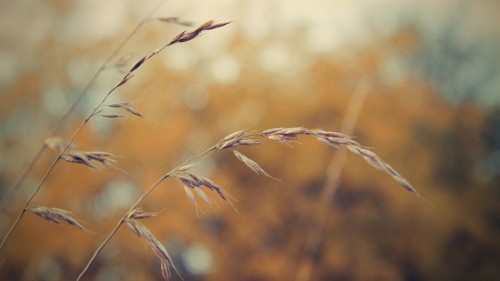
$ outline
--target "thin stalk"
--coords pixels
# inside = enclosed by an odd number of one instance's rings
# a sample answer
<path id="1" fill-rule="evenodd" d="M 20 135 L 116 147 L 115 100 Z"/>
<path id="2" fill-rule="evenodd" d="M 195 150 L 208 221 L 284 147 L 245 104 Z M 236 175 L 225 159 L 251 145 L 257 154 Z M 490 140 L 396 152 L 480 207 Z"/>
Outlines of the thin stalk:
<path id="1" fill-rule="evenodd" d="M 79 127 L 75 132 L 68 143 L 64 149 L 53 162 L 37 186 L 34 191 L 26 201 L 22 208 L 21 212 L 18 215 L 15 221 L 12 225 L 9 230 L 5 235 L 0 245 L 0 252 L 2 251 L 6 242 L 11 235 L 14 229 L 15 229 L 26 212 L 26 209 L 40 190 L 43 184 L 51 173 L 61 158 L 61 157 L 67 150 L 78 134 L 87 122 L 88 120 L 87 118 Z"/>
<path id="2" fill-rule="evenodd" d="M 46 147 L 45 144 L 42 144 L 35 154 L 34 156 L 23 171 L 17 180 L 13 187 L 8 190 L 5 195 L 1 200 L 1 202 L 0 206 L 1 211 L 7 211 L 8 209 L 8 205 L 14 195 L 15 191 L 16 191 L 20 188 L 19 187 L 24 181 L 28 173 L 30 172 L 34 165 L 39 159 L 44 151 Z"/>
<path id="3" fill-rule="evenodd" d="M 66 120 L 75 109 L 82 99 L 88 92 L 99 76 L 106 68 L 108 64 L 123 48 L 144 24 L 149 21 L 149 19 L 154 12 L 160 7 L 164 0 L 160 0 L 156 6 L 148 13 L 134 29 L 104 61 L 82 91 L 78 95 L 74 102 L 69 107 L 66 112 L 57 123 L 56 128 L 51 132 L 51 136 L 59 134 L 63 127 Z M 14 185 L 2 199 L 0 205 L 3 210 L 8 210 L 7 206 L 15 192 L 16 192 L 24 181 L 28 173 L 30 172 L 34 165 L 39 159 L 47 147 L 43 144 L 37 151 Z"/>
<path id="4" fill-rule="evenodd" d="M 82 122 L 78 128 L 73 134 L 67 143 L 64 148 L 58 155 L 53 162 L 35 189 L 25 203 L 21 211 L 18 215 L 14 223 L 9 230 L 5 235 L 0 246 L 0 252 L 2 251 L 6 242 L 11 235 L 13 231 L 19 223 L 26 211 L 27 206 L 29 205 L 40 190 L 43 184 L 51 173 L 58 162 L 74 141 L 76 137 L 92 117 L 96 116 L 97 112 L 107 99 L 116 89 L 124 84 L 129 77 L 129 74 L 126 74 L 122 80 L 107 93 L 101 101 L 92 111 L 86 119 Z"/>
<path id="5" fill-rule="evenodd" d="M 111 231 L 106 238 L 95 251 L 85 266 L 77 277 L 76 281 L 79 281 L 87 271 L 95 260 L 97 256 L 112 238 L 116 233 L 125 220 L 133 210 L 137 208 L 150 193 L 162 182 L 167 179 L 175 172 L 180 168 L 193 161 L 199 158 L 205 157 L 207 155 L 211 152 L 216 149 L 214 145 L 204 151 L 190 158 L 170 171 L 164 175 L 159 179 L 141 195 L 138 199 L 124 214 L 116 225 Z"/>
<path id="6" fill-rule="evenodd" d="M 101 108 L 112 93 L 118 88 L 122 86 L 130 80 L 134 76 L 134 72 L 145 62 L 161 52 L 167 47 L 175 44 L 189 41 L 199 36 L 205 31 L 219 28 L 229 24 L 229 22 L 223 23 L 216 23 L 213 21 L 209 21 L 189 33 L 185 31 L 179 34 L 168 43 L 144 57 L 137 62 L 132 67 L 124 76 L 104 97 L 101 101 L 92 111 L 86 119 L 82 123 L 67 143 L 64 149 L 59 154 L 50 167 L 34 191 L 26 202 L 14 223 L 2 240 L 2 244 L 0 244 L 0 252 L 2 251 L 6 242 L 20 221 L 26 211 L 26 207 L 28 206 L 39 191 L 41 187 L 53 170 L 55 166 L 73 142 L 76 137 L 88 121 L 102 112 Z M 213 147 L 199 155 L 201 156 L 217 148 Z M 148 193 L 140 199 L 137 204 L 139 204 Z M 171 175 L 168 174 L 163 177 L 167 178 Z M 152 186 L 151 191 L 155 188 Z M 188 162 L 192 160 L 187 160 Z M 197 158 L 198 156 L 193 157 Z"/>
<path id="7" fill-rule="evenodd" d="M 30 196 L 24 205 L 23 208 L 16 219 L 14 223 L 6 234 L 2 240 L 2 244 L 0 244 L 0 252 L 2 251 L 6 242 L 20 221 L 24 214 L 26 208 L 31 202 L 36 195 L 47 178 L 51 173 L 56 165 L 64 154 L 68 149 L 73 142 L 76 137 L 84 126 L 88 123 L 88 121 L 99 113 L 102 106 L 106 101 L 111 94 L 118 88 L 123 85 L 132 78 L 134 71 L 139 67 L 136 67 L 128 71 L 128 73 L 108 92 L 100 102 L 92 111 L 88 116 L 81 124 L 75 132 L 67 143 L 64 149 L 59 154 L 50 167 L 34 191 Z M 160 52 L 156 52 L 152 55 L 155 55 Z M 173 44 L 172 41 L 169 45 Z"/>
<path id="8" fill-rule="evenodd" d="M 306 281 L 310 280 L 315 264 L 315 259 L 324 236 L 329 215 L 329 207 L 340 184 L 342 173 L 348 154 L 347 150 L 340 150 L 331 160 L 327 169 L 326 175 L 328 175 L 325 183 L 323 186 L 321 195 L 315 211 L 314 224 L 307 234 L 304 250 L 295 274 L 294 281 Z M 349 135 L 353 133 L 359 116 L 361 112 L 365 98 L 368 92 L 367 82 L 363 81 L 357 85 L 351 97 L 349 106 L 346 114 L 341 123 L 340 132 Z"/>
<path id="9" fill-rule="evenodd" d="M 88 122 L 91 118 L 95 116 L 98 110 L 110 95 L 120 86 L 124 84 L 125 79 L 127 79 L 127 74 L 121 81 L 108 92 L 102 100 L 92 111 L 86 119 L 82 122 L 78 128 L 73 134 L 67 143 L 64 148 L 58 155 L 53 162 L 35 189 L 26 201 L 21 211 L 18 215 L 15 221 L 8 231 L 5 235 L 0 246 L 0 252 L 2 251 L 6 242 L 11 235 L 13 231 L 17 226 L 25 213 L 27 207 L 38 193 L 48 177 L 50 175 L 61 158 L 66 152 L 82 129 Z"/>

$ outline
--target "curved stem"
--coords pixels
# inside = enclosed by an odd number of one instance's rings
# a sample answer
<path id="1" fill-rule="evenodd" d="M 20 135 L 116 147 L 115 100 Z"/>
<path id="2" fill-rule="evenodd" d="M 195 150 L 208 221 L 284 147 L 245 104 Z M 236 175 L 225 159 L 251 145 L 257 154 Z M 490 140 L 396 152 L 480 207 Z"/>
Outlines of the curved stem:
<path id="1" fill-rule="evenodd" d="M 81 124 L 67 143 L 62 152 L 61 151 L 49 168 L 40 182 L 25 203 L 21 211 L 13 224 L 3 238 L 0 247 L 0 252 L 2 251 L 6 242 L 11 235 L 13 231 L 19 223 L 25 212 L 26 207 L 30 204 L 34 197 L 37 195 L 43 184 L 61 158 L 68 149 L 85 124 L 94 116 L 97 111 L 112 93 L 123 84 L 122 82 L 128 78 L 128 73 L 119 83 L 110 90 L 96 107 L 92 111 L 89 115 Z M 99 74 L 105 69 L 106 65 L 131 38 L 142 25 L 148 20 L 152 13 L 158 9 L 164 0 L 161 0 L 146 16 L 133 31 L 105 61 L 83 91 L 80 94 L 75 102 L 64 116 L 56 130 L 57 133 L 62 127 L 63 121 L 68 117 L 70 112 L 74 109 L 76 105 L 85 93 L 89 90 L 91 85 L 96 79 Z M 37 161 L 42 151 L 46 148 L 43 146 L 29 165 L 29 168 Z M 15 186 L 19 186 L 23 180 L 29 169 L 26 170 L 26 171 Z"/>
<path id="2" fill-rule="evenodd" d="M 89 268 L 97 256 L 112 238 L 118 230 L 130 212 L 149 194 L 150 194 L 163 179 L 162 177 L 162 179 L 158 181 L 148 189 L 130 209 L 121 217 L 119 221 L 109 234 L 107 237 L 100 245 L 93 254 L 83 269 L 78 276 L 76 280 L 79 281 L 83 276 Z"/>
<path id="3" fill-rule="evenodd" d="M 15 221 L 12 225 L 9 230 L 5 235 L 0 245 L 0 253 L 4 247 L 6 242 L 11 235 L 14 229 L 16 228 L 26 211 L 26 209 L 40 190 L 43 184 L 51 173 L 61 158 L 61 157 L 67 150 L 76 137 L 87 122 L 86 119 L 78 128 L 73 135 L 62 152 L 60 152 L 56 159 L 52 163 L 47 171 L 35 189 L 26 201 L 22 208 L 21 212 L 18 215 Z"/>
<path id="4" fill-rule="evenodd" d="M 8 239 L 15 228 L 19 223 L 21 219 L 25 212 L 25 208 L 24 208 L 21 213 L 16 219 L 15 221 L 12 225 L 8 231 L 5 235 L 0 245 L 0 250 L 3 248 L 7 240 Z"/>
<path id="5" fill-rule="evenodd" d="M 170 171 L 164 175 L 159 179 L 141 195 L 138 199 L 124 214 L 116 225 L 108 235 L 107 237 L 94 252 L 89 260 L 76 279 L 76 281 L 80 280 L 90 267 L 96 258 L 97 256 L 112 238 L 118 230 L 128 216 L 148 195 L 162 182 L 168 178 L 176 171 L 181 167 L 199 158 L 205 157 L 207 155 L 212 151 L 216 149 L 214 145 L 204 151 L 190 158 Z"/>
<path id="6" fill-rule="evenodd" d="M 0 245 L 0 251 L 3 249 L 6 242 L 11 235 L 13 231 L 19 223 L 24 214 L 25 214 L 27 206 L 28 206 L 39 191 L 40 190 L 42 185 L 45 181 L 59 160 L 59 156 L 51 165 L 48 171 L 47 171 L 35 190 L 30 196 L 27 200 L 23 206 L 22 210 L 19 214 L 15 221 L 12 225 L 9 230 L 5 235 Z"/>
<path id="7" fill-rule="evenodd" d="M 147 23 L 151 15 L 160 7 L 164 0 L 160 0 L 158 4 L 148 13 L 134 29 L 104 61 L 86 85 L 84 89 L 80 92 L 76 98 L 58 122 L 55 129 L 51 132 L 50 136 L 56 135 L 60 133 L 63 127 L 65 122 L 85 95 L 87 94 L 91 87 L 95 82 L 100 74 L 105 70 L 108 64 L 123 48 L 144 24 Z M 47 147 L 43 144 L 37 151 L 17 180 L 13 186 L 2 199 L 0 204 L 2 210 L 8 210 L 7 204 L 24 181 L 26 177 Z"/>
<path id="8" fill-rule="evenodd" d="M 114 92 L 121 84 L 119 83 L 109 91 L 99 104 L 96 106 L 88 116 L 80 125 L 69 140 L 62 151 L 58 155 L 53 162 L 35 189 L 25 203 L 21 211 L 13 224 L 2 240 L 2 242 L 0 245 L 0 252 L 1 252 L 6 242 L 21 219 L 25 212 L 26 207 L 28 206 L 40 190 L 43 184 L 51 173 L 56 165 L 74 141 L 76 137 L 82 129 L 95 114 L 96 112 L 106 100 L 110 94 Z"/>

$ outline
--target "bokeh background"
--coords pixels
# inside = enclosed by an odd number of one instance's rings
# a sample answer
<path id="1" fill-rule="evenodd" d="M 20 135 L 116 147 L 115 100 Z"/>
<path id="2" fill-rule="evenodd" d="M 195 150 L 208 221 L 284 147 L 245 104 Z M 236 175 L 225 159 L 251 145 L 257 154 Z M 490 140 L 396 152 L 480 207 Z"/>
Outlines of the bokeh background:
<path id="1" fill-rule="evenodd" d="M 117 120 L 93 119 L 74 142 L 82 150 L 107 151 L 119 156 L 119 167 L 130 174 L 66 163 L 57 166 L 33 204 L 62 208 L 75 213 L 94 234 L 85 233 L 66 225 L 57 225 L 27 214 L 0 256 L 0 280 L 73 280 L 96 248 L 127 208 L 164 173 L 236 130 L 295 126 L 340 131 L 348 121 L 357 140 L 372 149 L 408 179 L 436 208 L 429 206 L 353 154 L 342 162 L 339 152 L 306 137 L 290 147 L 271 143 L 240 149 L 282 182 L 255 175 L 228 152 L 216 153 L 205 159 L 196 172 L 215 181 L 234 197 L 237 210 L 210 194 L 219 207 L 201 204 L 199 215 L 177 181 L 165 181 L 142 206 L 149 211 L 161 211 L 159 216 L 143 222 L 167 248 L 184 280 L 465 280 L 500 280 L 500 266 L 500 39 L 497 1 L 398 1 L 382 0 L 344 1 L 256 1 L 165 1 L 152 17 L 177 17 L 196 26 L 208 20 L 233 21 L 229 26 L 208 32 L 191 42 L 175 45 L 145 64 L 134 78 L 111 97 L 114 101 L 131 102 L 146 118 L 131 116 Z M 0 226 L 3 236 L 20 207 L 56 155 L 46 150 L 17 192 L 9 191 L 31 158 L 99 67 L 157 2 L 112 0 L 108 1 L 18 1 L 0 1 L 0 193 L 2 204 Z M 64 126 L 63 138 L 71 135 L 81 121 L 132 64 L 188 27 L 152 20 L 143 25 L 103 72 Z M 124 226 L 110 242 L 87 273 L 86 280 L 161 280 L 159 262 L 146 244 Z M 325 199 L 324 188 L 337 171 L 341 175 L 332 201 Z M 306 242 L 324 221 L 324 227 L 317 252 Z M 328 216 L 317 212 L 326 204 Z M 350 111 L 354 103 L 360 112 Z M 181 280 L 174 273 L 171 280 Z"/>

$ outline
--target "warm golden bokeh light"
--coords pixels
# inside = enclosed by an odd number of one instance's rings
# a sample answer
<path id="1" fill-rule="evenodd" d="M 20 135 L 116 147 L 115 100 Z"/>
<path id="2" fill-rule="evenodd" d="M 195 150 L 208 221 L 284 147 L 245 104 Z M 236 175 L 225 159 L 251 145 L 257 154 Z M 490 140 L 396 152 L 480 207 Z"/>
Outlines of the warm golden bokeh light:
<path id="1" fill-rule="evenodd" d="M 237 148 L 239 159 L 229 150 L 216 150 L 201 160 L 191 172 L 211 180 L 231 196 L 234 207 L 221 199 L 221 194 L 203 188 L 208 198 L 193 191 L 197 206 L 193 206 L 190 192 L 197 180 L 183 174 L 166 179 L 139 206 L 158 215 L 140 221 L 156 239 L 148 239 L 140 224 L 123 225 L 99 254 L 82 280 L 162 280 L 157 241 L 165 247 L 183 280 L 414 280 L 496 280 L 500 274 L 500 234 L 498 201 L 500 181 L 499 38 L 491 12 L 499 5 L 479 0 L 478 5 L 403 1 L 313 1 L 165 1 L 111 60 L 62 127 L 59 136 L 67 140 L 104 96 L 136 65 L 135 75 L 110 96 L 104 116 L 92 118 L 75 137 L 73 151 L 110 152 L 82 160 L 74 153 L 71 164 L 60 160 L 29 207 L 42 206 L 69 210 L 91 234 L 80 230 L 66 218 L 59 225 L 39 218 L 68 214 L 40 207 L 25 214 L 0 254 L 0 280 L 73 280 L 129 207 L 155 182 L 173 168 L 238 130 L 260 131 L 278 127 L 302 127 L 347 133 L 398 171 L 429 203 L 401 187 L 396 174 L 390 168 L 375 169 L 359 156 L 332 148 L 307 135 L 285 145 L 266 140 L 261 144 Z M 17 191 L 10 191 L 39 148 L 102 63 L 149 12 L 156 1 L 25 1 L 0 4 L 0 189 L 1 208 L 0 225 L 2 237 L 56 156 L 58 142 L 50 142 L 55 150 L 45 150 Z M 180 41 L 139 65 L 135 63 L 175 38 Z M 195 35 L 196 28 L 211 19 L 213 27 Z M 171 280 L 182 280 L 171 267 Z M 231 21 L 226 27 L 215 25 Z"/>

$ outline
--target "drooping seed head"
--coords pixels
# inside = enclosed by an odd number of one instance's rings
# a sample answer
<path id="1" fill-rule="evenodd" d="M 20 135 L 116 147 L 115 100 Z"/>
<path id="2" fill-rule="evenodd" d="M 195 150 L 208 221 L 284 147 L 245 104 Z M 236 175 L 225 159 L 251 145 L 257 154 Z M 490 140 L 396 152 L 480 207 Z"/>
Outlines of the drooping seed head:
<path id="1" fill-rule="evenodd" d="M 25 211 L 31 212 L 44 219 L 51 222 L 58 224 L 64 222 L 81 230 L 87 232 L 91 233 L 86 229 L 76 220 L 71 212 L 62 209 L 56 208 L 52 208 L 41 206 L 36 206 L 34 207 L 26 208 Z"/>

